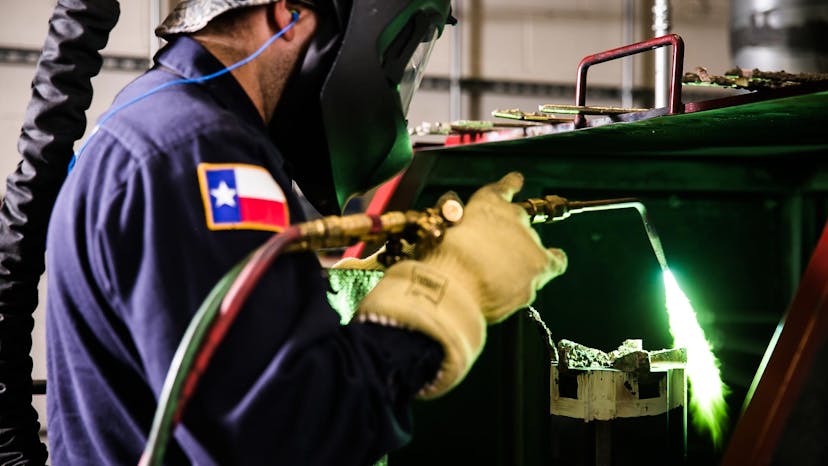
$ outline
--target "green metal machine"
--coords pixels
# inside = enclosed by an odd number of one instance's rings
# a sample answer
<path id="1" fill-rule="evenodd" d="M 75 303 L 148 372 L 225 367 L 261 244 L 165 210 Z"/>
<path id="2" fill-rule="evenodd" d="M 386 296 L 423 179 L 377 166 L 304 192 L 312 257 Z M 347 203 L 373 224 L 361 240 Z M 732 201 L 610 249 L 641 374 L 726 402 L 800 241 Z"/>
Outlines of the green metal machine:
<path id="1" fill-rule="evenodd" d="M 516 199 L 556 194 L 571 199 L 639 198 L 647 207 L 651 220 L 659 232 L 669 264 L 694 306 L 700 322 L 719 357 L 724 381 L 732 390 L 727 398 L 732 428 L 764 352 L 796 288 L 805 263 L 828 216 L 828 91 L 787 96 L 748 94 L 714 104 L 688 104 L 685 113 L 517 139 L 420 150 L 402 179 L 386 210 L 421 209 L 432 205 L 443 192 L 454 189 L 464 199 L 476 188 L 516 169 L 526 176 L 526 186 Z M 415 431 L 413 444 L 389 456 L 392 466 L 434 464 L 547 465 L 553 457 L 549 415 L 549 355 L 534 323 L 520 314 L 490 330 L 487 348 L 465 382 L 442 400 L 415 405 Z M 629 337 L 643 339 L 648 349 L 666 348 L 671 345 L 660 270 L 636 212 L 622 210 L 574 217 L 564 222 L 537 227 L 545 245 L 564 248 L 570 259 L 567 273 L 551 282 L 540 292 L 535 306 L 556 339 L 567 339 L 607 351 Z M 708 438 L 688 430 L 687 464 L 716 464 L 721 455 Z M 642 440 L 642 448 L 659 448 Z"/>

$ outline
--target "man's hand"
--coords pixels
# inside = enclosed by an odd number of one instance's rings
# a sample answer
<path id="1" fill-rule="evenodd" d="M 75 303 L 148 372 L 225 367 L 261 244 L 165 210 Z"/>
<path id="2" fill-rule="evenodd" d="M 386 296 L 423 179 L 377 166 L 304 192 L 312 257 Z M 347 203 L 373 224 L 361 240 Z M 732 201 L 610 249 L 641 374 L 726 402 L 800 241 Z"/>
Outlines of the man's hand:
<path id="1" fill-rule="evenodd" d="M 421 331 L 443 344 L 445 354 L 443 365 L 434 382 L 423 389 L 421 397 L 432 398 L 443 394 L 461 381 L 481 351 L 485 341 L 486 324 L 500 322 L 517 310 L 528 305 L 535 299 L 536 291 L 554 277 L 564 272 L 567 263 L 566 256 L 560 249 L 544 249 L 536 232 L 530 227 L 528 215 L 518 206 L 511 203 L 512 196 L 522 188 L 523 178 L 519 173 L 510 173 L 498 182 L 481 188 L 471 197 L 460 224 L 448 229 L 443 242 L 417 260 L 402 261 L 388 269 L 385 276 L 359 306 L 357 319 Z"/>
<path id="2" fill-rule="evenodd" d="M 516 310 L 527 306 L 533 302 L 537 291 L 553 278 L 563 273 L 567 265 L 567 257 L 561 249 L 544 249 L 536 231 L 530 227 L 529 217 L 521 207 L 511 203 L 513 195 L 523 187 L 523 175 L 513 171 L 497 182 L 483 187 L 472 196 L 465 209 L 463 220 L 459 225 L 448 230 L 442 244 L 422 260 L 467 282 L 467 286 L 475 291 L 481 309 L 488 323 L 496 323 L 503 320 Z"/>

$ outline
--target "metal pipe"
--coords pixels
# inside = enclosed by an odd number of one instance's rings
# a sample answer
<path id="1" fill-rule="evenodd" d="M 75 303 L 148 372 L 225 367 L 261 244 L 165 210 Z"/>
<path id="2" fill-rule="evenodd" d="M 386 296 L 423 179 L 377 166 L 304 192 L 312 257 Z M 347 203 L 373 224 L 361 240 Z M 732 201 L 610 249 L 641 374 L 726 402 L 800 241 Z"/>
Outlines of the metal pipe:
<path id="1" fill-rule="evenodd" d="M 633 208 L 637 210 L 641 218 L 654 253 L 662 269 L 667 270 L 667 262 L 660 239 L 648 216 L 647 209 L 641 201 L 635 198 L 624 198 L 587 201 L 572 201 L 553 195 L 542 198 L 535 198 L 516 203 L 526 210 L 532 224 L 551 223 L 563 220 L 574 214 L 590 212 Z"/>
<path id="2" fill-rule="evenodd" d="M 634 59 L 631 57 L 627 57 L 622 60 L 622 78 L 621 91 L 622 101 L 621 106 L 625 108 L 632 108 L 634 105 L 633 99 L 634 79 Z M 635 11 L 635 0 L 625 0 L 623 32 L 623 44 L 632 44 L 634 41 Z"/>
<path id="3" fill-rule="evenodd" d="M 465 56 L 467 61 L 468 76 L 473 79 L 480 79 L 483 75 L 483 69 L 482 62 L 483 50 L 482 48 L 484 32 L 483 30 L 486 16 L 485 7 L 486 3 L 481 0 L 469 0 L 465 2 L 464 15 L 466 21 L 469 38 L 467 52 Z M 482 92 L 477 90 L 472 89 L 467 93 L 468 99 L 468 109 L 465 115 L 466 118 L 474 120 L 482 118 L 483 112 L 481 108 L 482 96 Z"/>
<path id="4" fill-rule="evenodd" d="M 665 49 L 655 50 L 655 65 L 654 96 L 655 108 L 659 108 L 666 107 L 669 99 L 670 91 L 669 56 L 669 51 Z M 655 37 L 661 37 L 670 33 L 671 27 L 671 10 L 669 0 L 654 0 L 652 9 L 653 13 L 653 22 L 652 29 Z"/>
<path id="5" fill-rule="evenodd" d="M 452 34 L 452 48 L 450 78 L 450 105 L 449 109 L 450 121 L 458 121 L 462 119 L 462 90 L 461 86 L 463 58 L 463 45 L 462 36 L 463 32 L 462 11 L 462 0 L 454 0 L 453 15 L 459 19 L 458 23 L 453 27 Z"/>

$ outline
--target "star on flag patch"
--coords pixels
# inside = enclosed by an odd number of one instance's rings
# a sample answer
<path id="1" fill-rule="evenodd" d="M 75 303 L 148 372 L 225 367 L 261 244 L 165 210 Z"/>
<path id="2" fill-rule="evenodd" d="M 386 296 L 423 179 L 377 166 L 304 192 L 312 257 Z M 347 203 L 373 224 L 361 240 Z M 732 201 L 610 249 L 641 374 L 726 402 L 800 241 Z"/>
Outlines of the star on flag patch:
<path id="1" fill-rule="evenodd" d="M 203 163 L 198 166 L 198 175 L 202 199 L 204 203 L 207 225 L 210 230 L 224 230 L 243 229 L 262 230 L 280 232 L 289 225 L 289 212 L 286 198 L 283 191 L 267 170 L 259 166 L 244 164 L 207 164 Z"/>

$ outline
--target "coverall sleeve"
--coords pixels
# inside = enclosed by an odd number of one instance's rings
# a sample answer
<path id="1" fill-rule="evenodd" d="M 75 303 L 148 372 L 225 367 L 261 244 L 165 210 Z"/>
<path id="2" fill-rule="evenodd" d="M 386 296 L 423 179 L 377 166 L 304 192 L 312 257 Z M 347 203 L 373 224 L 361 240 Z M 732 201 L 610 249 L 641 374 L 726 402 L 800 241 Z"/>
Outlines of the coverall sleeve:
<path id="1" fill-rule="evenodd" d="M 434 376 L 443 355 L 439 345 L 421 334 L 367 324 L 342 325 L 325 298 L 326 287 L 317 258 L 310 252 L 280 256 L 248 300 L 208 368 L 175 436 L 184 452 L 196 464 L 246 465 L 287 464 L 353 465 L 370 464 L 385 453 L 406 444 L 411 433 L 410 403 L 417 390 Z M 157 398 L 176 347 L 196 309 L 223 274 L 273 233 L 247 230 L 211 231 L 207 225 L 195 167 L 183 164 L 172 154 L 135 159 L 126 167 L 103 161 L 103 173 L 121 180 L 102 203 L 91 240 L 92 263 L 104 294 L 129 333 L 127 346 L 135 348 L 136 364 L 143 368 L 149 386 Z M 261 165 L 266 152 L 244 138 L 215 131 L 188 141 L 180 152 L 197 151 L 208 162 L 232 161 Z M 277 178 L 291 201 L 291 210 L 299 210 L 289 189 Z"/>

